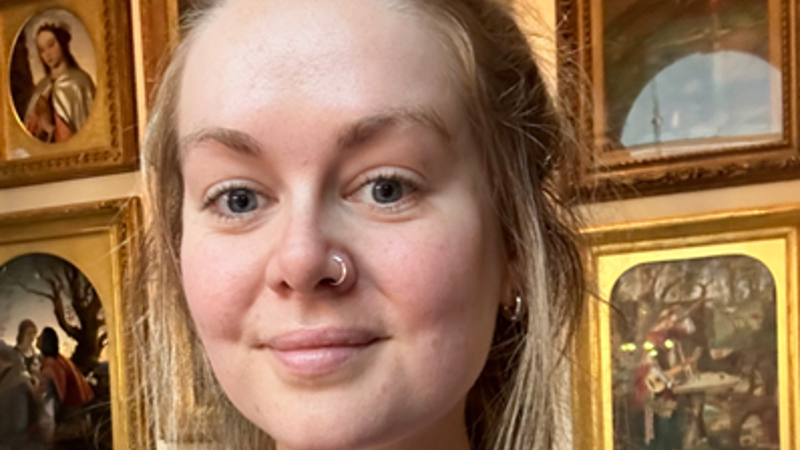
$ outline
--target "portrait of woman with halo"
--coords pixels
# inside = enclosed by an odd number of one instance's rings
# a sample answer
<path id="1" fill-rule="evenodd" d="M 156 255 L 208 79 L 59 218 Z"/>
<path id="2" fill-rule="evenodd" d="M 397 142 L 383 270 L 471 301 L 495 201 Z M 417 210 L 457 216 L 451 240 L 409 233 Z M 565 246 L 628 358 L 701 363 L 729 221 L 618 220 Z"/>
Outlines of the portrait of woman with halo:
<path id="1" fill-rule="evenodd" d="M 540 64 L 508 3 L 492 0 L 232 0 L 207 2 L 193 16 L 162 80 L 147 132 L 143 158 L 150 216 L 137 286 L 152 299 L 143 325 L 149 346 L 143 353 L 154 420 L 163 440 L 203 440 L 220 449 L 549 450 L 564 444 L 560 418 L 564 355 L 583 307 L 585 278 L 568 187 L 578 143 L 561 108 L 546 85 Z M 208 399 L 203 421 L 195 420 L 175 386 L 192 373 L 193 389 Z M 187 350 L 202 355 L 186 367 Z M 188 341 L 175 331 L 187 327 Z"/>
<path id="2" fill-rule="evenodd" d="M 52 143 L 66 141 L 81 130 L 88 118 L 91 111 L 96 89 L 94 77 L 89 73 L 94 73 L 96 63 L 93 47 L 87 30 L 78 18 L 68 11 L 60 9 L 51 9 L 35 16 L 28 21 L 19 35 L 13 60 L 18 63 L 12 67 L 11 76 L 12 94 L 15 104 L 24 105 L 23 109 L 17 108 L 20 119 L 26 131 L 39 140 Z"/>

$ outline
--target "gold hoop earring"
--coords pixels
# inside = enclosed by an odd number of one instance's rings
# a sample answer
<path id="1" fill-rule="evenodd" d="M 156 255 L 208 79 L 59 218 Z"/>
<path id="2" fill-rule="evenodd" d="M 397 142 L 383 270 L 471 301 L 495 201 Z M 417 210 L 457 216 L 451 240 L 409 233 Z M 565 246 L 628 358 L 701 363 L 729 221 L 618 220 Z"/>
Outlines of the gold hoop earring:
<path id="1" fill-rule="evenodd" d="M 521 296 L 517 295 L 514 299 L 514 303 L 513 307 L 506 305 L 503 306 L 503 314 L 506 319 L 513 323 L 518 322 L 522 316 L 523 308 L 523 301 Z"/>

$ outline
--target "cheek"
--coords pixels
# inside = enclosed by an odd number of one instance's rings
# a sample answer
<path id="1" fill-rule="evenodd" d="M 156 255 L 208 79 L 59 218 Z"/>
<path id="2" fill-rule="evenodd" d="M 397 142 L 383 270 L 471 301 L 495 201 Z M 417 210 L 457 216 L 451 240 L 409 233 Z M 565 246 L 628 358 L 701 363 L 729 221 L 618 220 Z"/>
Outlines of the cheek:
<path id="1" fill-rule="evenodd" d="M 402 309 L 405 317 L 403 335 L 408 339 L 404 348 L 405 365 L 413 374 L 413 379 L 426 381 L 415 383 L 415 389 L 421 390 L 420 395 L 431 399 L 432 404 L 449 405 L 465 396 L 474 384 L 484 367 L 490 350 L 502 288 L 502 277 L 498 258 L 478 243 L 482 242 L 480 230 L 463 230 L 447 233 L 448 240 L 440 236 L 426 248 L 419 249 L 424 259 L 408 266 L 407 277 L 398 277 L 408 295 L 406 307 Z"/>
<path id="2" fill-rule="evenodd" d="M 234 239 L 204 234 L 195 234 L 191 228 L 187 228 L 184 233 L 181 249 L 181 264 L 184 290 L 189 308 L 200 333 L 205 338 L 224 340 L 239 340 L 242 328 L 242 317 L 249 306 L 256 297 L 264 277 L 259 268 L 258 256 L 246 248 L 238 248 Z"/>
<path id="3" fill-rule="evenodd" d="M 453 357 L 460 355 L 471 360 L 469 353 L 480 359 L 483 348 L 488 351 L 503 287 L 503 264 L 500 253 L 493 240 L 494 232 L 486 226 L 487 221 L 467 219 L 469 214 L 453 216 L 460 219 L 448 224 L 444 218 L 433 227 L 430 223 L 410 233 L 413 237 L 398 239 L 371 254 L 381 256 L 370 262 L 375 276 L 379 278 L 375 285 L 381 286 L 392 303 L 388 306 L 400 318 L 394 325 L 402 328 L 402 335 L 411 338 L 415 349 L 426 348 L 440 353 L 449 349 Z"/>

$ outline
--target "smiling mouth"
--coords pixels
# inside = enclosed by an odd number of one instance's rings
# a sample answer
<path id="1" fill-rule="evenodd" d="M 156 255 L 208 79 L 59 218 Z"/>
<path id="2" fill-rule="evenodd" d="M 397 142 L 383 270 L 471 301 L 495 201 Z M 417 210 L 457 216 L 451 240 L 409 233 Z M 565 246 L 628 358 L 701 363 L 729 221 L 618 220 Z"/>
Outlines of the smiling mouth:
<path id="1" fill-rule="evenodd" d="M 358 329 L 325 328 L 319 329 L 298 330 L 283 334 L 269 340 L 266 346 L 286 370 L 294 375 L 304 377 L 316 377 L 332 373 L 340 369 L 384 339 L 379 335 L 368 330 Z"/>

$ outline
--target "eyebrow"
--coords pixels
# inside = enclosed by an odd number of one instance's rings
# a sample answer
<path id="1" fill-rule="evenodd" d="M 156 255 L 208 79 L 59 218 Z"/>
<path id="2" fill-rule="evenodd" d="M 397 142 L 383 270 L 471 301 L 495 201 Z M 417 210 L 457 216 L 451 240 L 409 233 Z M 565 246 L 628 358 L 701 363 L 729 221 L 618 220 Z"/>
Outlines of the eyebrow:
<path id="1" fill-rule="evenodd" d="M 416 124 L 432 130 L 448 144 L 451 140 L 451 136 L 441 117 L 434 112 L 420 108 L 414 109 L 394 109 L 367 116 L 346 127 L 339 135 L 337 139 L 337 150 L 342 150 L 357 147 L 376 137 L 382 132 L 395 126 Z M 262 149 L 257 140 L 249 134 L 238 130 L 221 127 L 206 127 L 187 135 L 179 141 L 179 151 L 181 155 L 192 147 L 210 141 L 214 141 L 244 156 L 258 157 L 262 155 Z"/>
<path id="2" fill-rule="evenodd" d="M 179 153 L 182 155 L 191 147 L 210 141 L 214 141 L 238 153 L 249 156 L 256 157 L 260 156 L 262 152 L 259 144 L 255 138 L 244 132 L 232 129 L 221 127 L 210 127 L 203 128 L 186 136 L 179 141 Z"/>
<path id="3" fill-rule="evenodd" d="M 337 146 L 339 150 L 351 148 L 361 145 L 374 138 L 383 131 L 398 125 L 415 124 L 431 129 L 446 142 L 451 142 L 451 136 L 441 117 L 433 111 L 426 110 L 421 108 L 413 109 L 394 109 L 368 116 L 347 127 L 338 137 Z"/>

